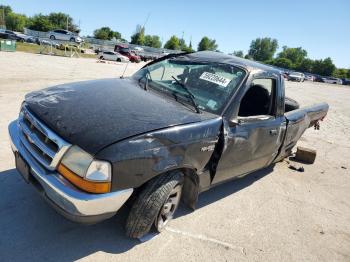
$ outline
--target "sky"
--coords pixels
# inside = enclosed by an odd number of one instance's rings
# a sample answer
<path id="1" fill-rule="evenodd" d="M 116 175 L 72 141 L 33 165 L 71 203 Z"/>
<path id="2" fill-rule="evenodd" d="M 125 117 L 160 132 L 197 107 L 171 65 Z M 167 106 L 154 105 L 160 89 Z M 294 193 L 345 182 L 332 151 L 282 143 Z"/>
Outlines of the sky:
<path id="1" fill-rule="evenodd" d="M 277 38 L 280 51 L 283 46 L 304 48 L 308 53 L 308 57 L 312 59 L 323 59 L 327 57 L 331 57 L 336 66 L 342 68 L 350 68 L 350 0 L 297 0 L 293 1 L 277 0 L 251 0 L 247 1 L 221 0 L 209 1 L 201 0 L 142 0 L 125 1 L 109 0 L 100 1 L 80 0 L 45 0 L 0 0 L 0 4 L 10 5 L 15 12 L 25 14 L 29 16 L 39 13 L 61 12 L 68 13 L 81 28 L 81 35 L 91 35 L 95 29 L 104 26 L 108 26 L 121 33 L 123 38 L 130 40 L 130 36 L 135 32 L 136 25 L 145 23 L 146 33 L 159 35 L 164 43 L 173 35 L 184 38 L 187 43 L 192 39 L 192 46 L 196 48 L 203 35 L 216 40 L 220 51 L 231 53 L 236 50 L 242 50 L 246 53 L 252 40 L 258 37 L 266 37 Z"/>

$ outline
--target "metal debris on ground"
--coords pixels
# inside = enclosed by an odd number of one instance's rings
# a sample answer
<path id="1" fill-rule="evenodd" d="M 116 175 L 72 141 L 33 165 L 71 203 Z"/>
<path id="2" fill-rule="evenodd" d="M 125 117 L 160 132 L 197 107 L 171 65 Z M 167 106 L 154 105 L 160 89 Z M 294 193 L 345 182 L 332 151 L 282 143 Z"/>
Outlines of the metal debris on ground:
<path id="1" fill-rule="evenodd" d="M 289 168 L 296 171 L 300 172 L 304 172 L 304 167 L 302 166 L 298 166 L 300 167 L 291 164 L 287 167 Z"/>

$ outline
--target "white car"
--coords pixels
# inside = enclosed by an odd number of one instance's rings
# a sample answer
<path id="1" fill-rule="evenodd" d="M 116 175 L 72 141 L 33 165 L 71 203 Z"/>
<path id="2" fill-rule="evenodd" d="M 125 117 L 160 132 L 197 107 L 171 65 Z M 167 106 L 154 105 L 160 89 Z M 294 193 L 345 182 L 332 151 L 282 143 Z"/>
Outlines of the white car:
<path id="1" fill-rule="evenodd" d="M 305 75 L 303 73 L 295 72 L 291 72 L 290 74 L 289 72 L 288 79 L 289 81 L 293 81 L 304 82 L 305 78 Z"/>
<path id="2" fill-rule="evenodd" d="M 141 47 L 134 47 L 133 49 L 137 51 L 143 51 L 145 50 Z"/>
<path id="3" fill-rule="evenodd" d="M 129 62 L 129 58 L 118 53 L 110 51 L 103 51 L 98 54 L 99 59 L 103 60 L 107 60 L 121 62 Z"/>
<path id="4" fill-rule="evenodd" d="M 322 78 L 325 83 L 336 84 L 342 85 L 342 80 L 337 78 L 331 77 L 326 77 Z"/>
<path id="5" fill-rule="evenodd" d="M 305 75 L 305 80 L 312 81 L 316 80 L 314 79 L 316 78 L 312 75 Z"/>
<path id="6" fill-rule="evenodd" d="M 57 30 L 50 31 L 47 33 L 48 37 L 52 40 L 58 40 L 74 42 L 79 43 L 83 42 L 83 39 L 77 35 L 72 32 L 65 30 L 61 29 L 57 29 Z"/>

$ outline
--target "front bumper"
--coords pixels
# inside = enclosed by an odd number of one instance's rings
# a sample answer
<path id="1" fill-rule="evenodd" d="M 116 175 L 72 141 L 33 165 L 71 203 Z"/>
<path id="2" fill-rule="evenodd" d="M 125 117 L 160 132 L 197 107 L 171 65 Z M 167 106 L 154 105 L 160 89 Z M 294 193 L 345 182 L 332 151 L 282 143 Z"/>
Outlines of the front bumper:
<path id="1" fill-rule="evenodd" d="M 42 167 L 33 157 L 24 146 L 20 140 L 19 135 L 19 129 L 16 121 L 12 121 L 8 127 L 10 136 L 12 151 L 18 153 L 26 162 L 29 165 L 33 183 L 36 187 L 43 195 L 48 202 L 61 214 L 70 220 L 82 223 L 95 223 L 108 218 L 114 215 L 119 210 L 132 194 L 133 190 L 132 188 L 103 194 L 92 194 L 84 192 L 78 189 L 58 173 L 55 171 L 50 171 Z"/>

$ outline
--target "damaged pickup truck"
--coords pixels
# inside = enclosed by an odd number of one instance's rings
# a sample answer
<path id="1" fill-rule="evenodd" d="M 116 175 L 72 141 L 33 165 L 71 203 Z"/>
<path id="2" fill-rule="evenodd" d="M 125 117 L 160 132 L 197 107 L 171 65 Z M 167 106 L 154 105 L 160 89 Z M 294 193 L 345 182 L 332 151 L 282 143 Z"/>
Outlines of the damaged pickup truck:
<path id="1" fill-rule="evenodd" d="M 86 223 L 94 223 L 112 217 L 127 201 L 131 207 L 126 223 L 126 234 L 131 237 L 141 237 L 153 227 L 160 232 L 173 217 L 181 199 L 194 210 L 199 193 L 216 185 L 266 167 L 288 156 L 305 130 L 324 118 L 328 110 L 328 105 L 323 103 L 301 108 L 293 100 L 285 99 L 284 80 L 278 71 L 262 64 L 214 52 L 199 52 L 191 54 L 169 55 L 147 64 L 130 78 L 101 80 L 72 83 L 46 89 L 28 94 L 21 107 L 18 119 L 9 124 L 9 131 L 17 169 L 27 182 L 33 184 L 56 210 L 70 220 Z"/>

